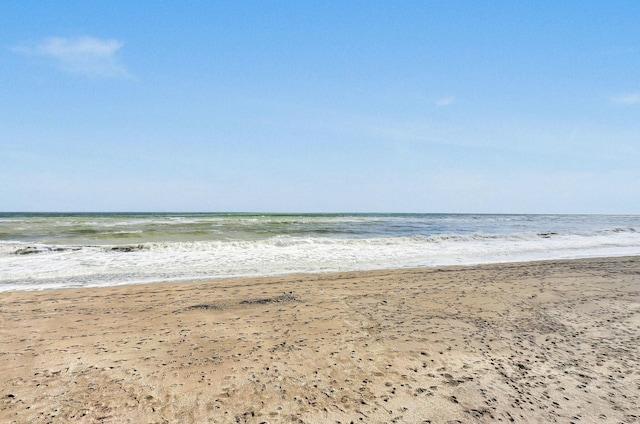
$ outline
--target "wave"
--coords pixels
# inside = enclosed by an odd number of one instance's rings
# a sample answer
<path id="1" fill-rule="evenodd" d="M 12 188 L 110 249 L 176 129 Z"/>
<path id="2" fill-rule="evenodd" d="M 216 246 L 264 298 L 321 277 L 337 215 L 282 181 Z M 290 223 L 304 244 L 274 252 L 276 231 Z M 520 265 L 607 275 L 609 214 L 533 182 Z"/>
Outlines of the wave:
<path id="1" fill-rule="evenodd" d="M 601 230 L 588 233 L 564 234 L 552 231 L 544 232 L 508 234 L 472 234 L 468 235 L 448 234 L 431 236 L 413 235 L 409 236 L 356 238 L 350 237 L 346 234 L 340 237 L 279 235 L 257 240 L 215 240 L 193 241 L 160 241 L 131 244 L 58 245 L 20 242 L 16 241 L 0 242 L 0 253 L 26 254 L 35 253 L 51 253 L 83 250 L 92 251 L 99 250 L 107 252 L 129 252 L 142 250 L 183 252 L 196 251 L 222 251 L 228 249 L 259 249 L 309 247 L 317 246 L 334 247 L 342 246 L 347 247 L 404 246 L 409 247 L 441 245 L 447 244 L 453 246 L 484 244 L 507 245 L 518 243 L 521 248 L 524 242 L 545 247 L 564 245 L 568 248 L 578 249 L 582 246 L 613 245 L 633 245 L 640 242 L 640 234 L 635 228 L 614 228 L 607 230 Z M 136 236 L 138 232 L 120 232 L 118 236 Z M 199 235 L 206 232 L 195 232 Z"/>
<path id="2" fill-rule="evenodd" d="M 366 232 L 350 231 L 353 227 L 323 232 L 325 228 L 317 223 L 306 224 L 306 231 L 269 231 L 263 226 L 257 231 L 224 231 L 211 235 L 206 228 L 198 227 L 195 237 L 192 231 L 197 227 L 183 226 L 180 234 L 129 227 L 114 228 L 113 232 L 125 232 L 112 238 L 105 236 L 77 240 L 60 238 L 52 242 L 13 240 L 0 241 L 0 291 L 13 290 L 129 284 L 139 282 L 202 280 L 231 277 L 251 277 L 271 275 L 411 267 L 420 267 L 604 256 L 640 255 L 640 233 L 637 219 L 628 222 L 618 221 L 586 225 L 577 220 L 557 225 L 550 219 L 528 218 L 541 220 L 532 226 L 522 225 L 523 220 L 510 217 L 517 225 L 506 228 L 500 224 L 492 227 L 484 224 L 476 227 L 462 226 L 447 232 L 441 227 L 429 228 L 430 234 L 419 233 L 426 228 L 404 218 L 397 223 L 402 230 L 399 236 L 387 219 L 379 228 Z M 458 217 L 446 216 L 441 219 L 472 221 L 475 217 Z M 293 222 L 297 219 L 282 218 Z"/>

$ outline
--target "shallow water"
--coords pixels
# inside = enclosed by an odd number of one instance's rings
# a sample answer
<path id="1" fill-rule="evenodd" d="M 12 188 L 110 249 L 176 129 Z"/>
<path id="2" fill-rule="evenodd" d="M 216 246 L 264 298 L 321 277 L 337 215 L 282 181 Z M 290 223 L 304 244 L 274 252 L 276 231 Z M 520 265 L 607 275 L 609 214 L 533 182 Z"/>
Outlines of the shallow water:
<path id="1" fill-rule="evenodd" d="M 483 263 L 640 254 L 640 216 L 576 215 L 474 215 L 440 214 L 106 214 L 31 214 L 0 213 L 0 291 L 50 288 L 106 286 L 147 282 L 202 280 L 229 277 L 249 277 L 286 274 Z"/>

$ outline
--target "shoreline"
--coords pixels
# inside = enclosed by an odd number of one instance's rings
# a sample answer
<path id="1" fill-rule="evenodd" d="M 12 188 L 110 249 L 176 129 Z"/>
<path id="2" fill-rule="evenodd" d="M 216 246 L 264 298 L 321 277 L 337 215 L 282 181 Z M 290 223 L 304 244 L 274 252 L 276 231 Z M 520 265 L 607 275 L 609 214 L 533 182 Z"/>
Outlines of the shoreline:
<path id="1" fill-rule="evenodd" d="M 603 256 L 599 255 L 587 256 L 580 256 L 568 258 L 537 259 L 523 260 L 516 259 L 497 262 L 486 262 L 423 266 L 414 266 L 349 270 L 335 271 L 297 272 L 264 275 L 246 276 L 230 276 L 191 278 L 187 277 L 183 278 L 144 281 L 124 282 L 111 285 L 92 285 L 71 287 L 25 288 L 6 290 L 0 290 L 0 296 L 5 293 L 22 292 L 42 292 L 66 290 L 84 290 L 105 289 L 134 286 L 143 286 L 194 284 L 194 285 L 232 281 L 236 280 L 257 281 L 264 279 L 308 278 L 325 277 L 331 279 L 333 275 L 378 273 L 412 271 L 422 271 L 446 269 L 468 268 L 516 265 L 523 265 L 549 262 L 550 263 L 573 261 L 606 259 L 627 258 L 640 258 L 640 255 L 624 253 L 625 254 Z"/>
<path id="2" fill-rule="evenodd" d="M 637 345 L 640 338 L 640 257 L 615 257 L 503 263 L 224 279 L 206 282 L 133 284 L 106 287 L 0 292 L 1 343 L 0 354 L 0 421 L 5 422 L 221 422 L 446 422 L 453 419 L 465 422 L 640 421 L 640 359 Z"/>

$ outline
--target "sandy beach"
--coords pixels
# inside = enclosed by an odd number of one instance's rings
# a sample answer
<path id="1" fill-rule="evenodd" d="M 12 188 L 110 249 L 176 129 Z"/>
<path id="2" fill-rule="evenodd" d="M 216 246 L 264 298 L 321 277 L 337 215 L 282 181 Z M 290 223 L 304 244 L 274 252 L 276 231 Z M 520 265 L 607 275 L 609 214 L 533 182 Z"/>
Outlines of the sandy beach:
<path id="1" fill-rule="evenodd" d="M 363 272 L 212 281 L 208 283 L 136 285 L 111 288 L 0 293 L 0 423 L 204 423 L 280 423 L 387 423 L 514 422 L 527 423 L 574 422 L 633 423 L 640 419 L 640 257 L 628 257 L 442 268 Z"/>

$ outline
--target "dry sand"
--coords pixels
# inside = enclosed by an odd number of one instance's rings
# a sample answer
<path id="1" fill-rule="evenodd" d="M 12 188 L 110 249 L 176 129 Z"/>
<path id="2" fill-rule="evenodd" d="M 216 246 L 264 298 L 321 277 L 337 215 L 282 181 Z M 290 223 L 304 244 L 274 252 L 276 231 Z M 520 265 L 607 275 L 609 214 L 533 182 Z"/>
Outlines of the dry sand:
<path id="1" fill-rule="evenodd" d="M 640 258 L 632 257 L 447 268 L 310 275 L 190 284 L 137 285 L 116 288 L 0 293 L 0 422 L 38 423 L 57 422 L 99 423 L 228 422 L 268 422 L 342 423 L 555 422 L 639 422 L 640 414 Z"/>

